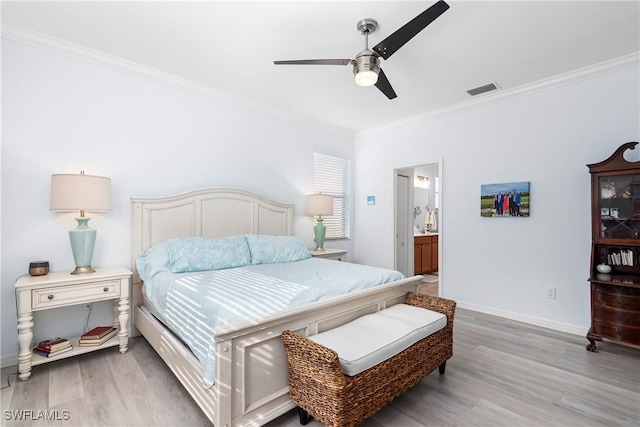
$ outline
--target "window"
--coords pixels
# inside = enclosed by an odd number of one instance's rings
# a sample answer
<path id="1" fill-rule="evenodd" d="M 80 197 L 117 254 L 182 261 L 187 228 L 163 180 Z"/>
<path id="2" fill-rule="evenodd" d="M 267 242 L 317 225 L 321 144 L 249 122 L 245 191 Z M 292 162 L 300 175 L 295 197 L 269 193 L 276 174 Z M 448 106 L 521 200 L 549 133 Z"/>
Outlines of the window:
<path id="1" fill-rule="evenodd" d="M 333 215 L 324 218 L 324 224 L 327 228 L 326 235 L 326 239 L 331 239 L 350 238 L 350 161 L 347 159 L 314 153 L 314 193 L 328 194 L 334 197 Z"/>

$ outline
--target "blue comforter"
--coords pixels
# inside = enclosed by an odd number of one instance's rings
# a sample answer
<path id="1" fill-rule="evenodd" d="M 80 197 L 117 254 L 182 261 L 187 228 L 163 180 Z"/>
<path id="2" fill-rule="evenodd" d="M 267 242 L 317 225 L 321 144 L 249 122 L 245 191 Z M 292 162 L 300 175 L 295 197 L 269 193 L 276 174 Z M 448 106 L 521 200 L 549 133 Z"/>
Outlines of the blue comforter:
<path id="1" fill-rule="evenodd" d="M 161 316 L 163 321 L 187 344 L 200 362 L 203 370 L 203 384 L 207 389 L 213 385 L 215 377 L 215 346 L 211 330 L 218 326 L 233 324 L 263 317 L 276 312 L 314 302 L 329 299 L 358 290 L 372 287 L 402 279 L 403 275 L 396 271 L 349 263 L 316 258 L 311 258 L 299 261 L 270 264 L 251 265 L 221 270 L 174 274 L 166 270 L 156 273 L 144 283 L 144 291 L 147 299 Z"/>

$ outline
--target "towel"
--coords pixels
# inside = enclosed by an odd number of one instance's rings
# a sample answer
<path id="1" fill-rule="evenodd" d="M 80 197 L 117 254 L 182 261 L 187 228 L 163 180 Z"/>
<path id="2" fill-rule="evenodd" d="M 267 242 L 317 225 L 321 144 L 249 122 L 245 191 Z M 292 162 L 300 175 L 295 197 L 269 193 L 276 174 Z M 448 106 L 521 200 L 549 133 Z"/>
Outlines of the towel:
<path id="1" fill-rule="evenodd" d="M 425 226 L 430 230 L 434 230 L 437 229 L 436 218 L 435 211 L 431 211 L 427 214 Z"/>

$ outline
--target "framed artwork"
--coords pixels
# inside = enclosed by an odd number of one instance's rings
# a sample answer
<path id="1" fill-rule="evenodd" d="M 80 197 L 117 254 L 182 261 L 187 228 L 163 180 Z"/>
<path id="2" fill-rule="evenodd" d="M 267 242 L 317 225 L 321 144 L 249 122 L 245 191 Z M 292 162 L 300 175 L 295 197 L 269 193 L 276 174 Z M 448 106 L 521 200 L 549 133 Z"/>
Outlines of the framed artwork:
<path id="1" fill-rule="evenodd" d="M 487 184 L 481 184 L 481 199 L 480 214 L 484 217 L 528 217 L 530 213 L 530 182 L 505 182 L 507 183 Z"/>

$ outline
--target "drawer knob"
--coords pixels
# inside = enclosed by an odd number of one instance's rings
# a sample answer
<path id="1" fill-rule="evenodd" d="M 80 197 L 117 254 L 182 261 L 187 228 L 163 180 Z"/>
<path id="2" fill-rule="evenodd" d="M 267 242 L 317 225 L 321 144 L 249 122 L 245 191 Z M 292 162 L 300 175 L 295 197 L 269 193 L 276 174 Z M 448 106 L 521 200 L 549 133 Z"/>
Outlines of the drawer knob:
<path id="1" fill-rule="evenodd" d="M 49 294 L 47 298 L 50 300 L 54 299 L 54 295 L 53 294 Z"/>
<path id="2" fill-rule="evenodd" d="M 103 288 L 104 293 L 105 292 L 108 292 L 110 290 L 108 289 L 110 288 L 107 287 Z"/>

